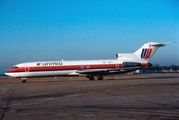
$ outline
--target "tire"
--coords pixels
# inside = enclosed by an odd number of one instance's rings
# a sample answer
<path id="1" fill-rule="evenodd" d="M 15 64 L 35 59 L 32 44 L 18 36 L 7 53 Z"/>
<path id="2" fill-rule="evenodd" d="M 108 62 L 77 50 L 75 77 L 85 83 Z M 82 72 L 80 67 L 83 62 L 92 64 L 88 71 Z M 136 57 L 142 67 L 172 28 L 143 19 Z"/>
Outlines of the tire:
<path id="1" fill-rule="evenodd" d="M 101 77 L 98 77 L 98 80 L 103 80 L 103 76 L 99 76 Z"/>
<path id="2" fill-rule="evenodd" d="M 89 76 L 89 80 L 94 80 L 94 76 Z"/>

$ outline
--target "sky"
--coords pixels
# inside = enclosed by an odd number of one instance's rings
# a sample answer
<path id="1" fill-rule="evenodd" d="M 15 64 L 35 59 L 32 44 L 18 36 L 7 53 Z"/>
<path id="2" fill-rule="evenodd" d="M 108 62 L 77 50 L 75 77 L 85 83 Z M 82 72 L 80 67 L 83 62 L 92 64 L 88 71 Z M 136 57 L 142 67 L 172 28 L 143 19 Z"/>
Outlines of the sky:
<path id="1" fill-rule="evenodd" d="M 179 0 L 28 0 L 0 0 L 0 73 L 4 73 L 6 69 L 11 67 L 16 64 L 25 62 L 38 61 L 57 61 L 62 59 L 67 60 L 88 60 L 97 59 L 115 59 L 115 53 L 129 53 L 134 52 L 146 42 L 176 42 L 159 49 L 150 60 L 150 63 L 162 65 L 173 65 L 171 64 L 179 65 Z"/>

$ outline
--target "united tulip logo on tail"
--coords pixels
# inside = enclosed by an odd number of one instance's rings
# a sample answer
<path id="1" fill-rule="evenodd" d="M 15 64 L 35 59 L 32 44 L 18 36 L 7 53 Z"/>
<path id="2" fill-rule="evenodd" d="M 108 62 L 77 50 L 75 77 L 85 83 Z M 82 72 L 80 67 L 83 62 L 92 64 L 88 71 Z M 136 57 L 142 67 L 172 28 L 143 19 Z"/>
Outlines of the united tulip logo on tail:
<path id="1" fill-rule="evenodd" d="M 141 58 L 144 59 L 148 59 L 150 56 L 152 52 L 152 48 L 144 48 L 143 50 L 142 48 Z"/>

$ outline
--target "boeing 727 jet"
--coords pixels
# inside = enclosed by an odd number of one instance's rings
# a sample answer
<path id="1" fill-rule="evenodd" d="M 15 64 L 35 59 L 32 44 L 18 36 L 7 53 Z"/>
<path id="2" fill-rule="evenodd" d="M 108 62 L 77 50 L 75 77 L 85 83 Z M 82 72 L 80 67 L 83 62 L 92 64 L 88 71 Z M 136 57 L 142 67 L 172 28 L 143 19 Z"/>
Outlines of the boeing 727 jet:
<path id="1" fill-rule="evenodd" d="M 170 43 L 171 42 L 164 43 L 152 42 L 148 42 L 143 45 L 143 46 L 133 53 L 117 53 L 116 55 L 116 59 L 108 60 L 88 60 L 68 61 L 49 61 L 29 62 L 23 63 L 15 65 L 11 68 L 6 71 L 5 74 L 9 76 L 14 77 L 21 78 L 23 83 L 27 81 L 25 80 L 29 77 L 35 77 L 56 76 L 87 76 L 85 77 L 90 79 L 88 80 L 94 80 L 94 77 L 97 77 L 98 80 L 103 80 L 103 76 L 107 75 L 116 74 L 121 74 L 129 72 L 148 67 L 151 67 L 152 65 L 149 61 L 149 60 L 159 47 L 165 46 L 165 45 Z"/>

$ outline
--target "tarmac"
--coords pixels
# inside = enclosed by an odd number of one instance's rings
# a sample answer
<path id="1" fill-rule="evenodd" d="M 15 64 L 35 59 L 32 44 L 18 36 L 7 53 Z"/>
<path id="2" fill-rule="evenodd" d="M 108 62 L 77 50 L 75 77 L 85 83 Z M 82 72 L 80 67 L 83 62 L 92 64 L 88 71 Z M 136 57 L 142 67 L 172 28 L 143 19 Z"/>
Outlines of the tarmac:
<path id="1" fill-rule="evenodd" d="M 83 77 L 62 77 L 40 78 L 31 78 L 27 79 L 27 83 L 21 83 L 21 80 L 17 78 L 0 78 L 0 116 L 1 120 L 35 120 L 40 119 L 47 120 L 45 119 L 80 120 L 92 120 L 90 119 L 105 120 L 118 119 L 131 120 L 135 119 L 140 120 L 146 119 L 147 120 L 161 120 L 165 119 L 170 120 L 179 120 L 179 74 L 174 73 L 172 74 L 159 74 L 137 75 L 130 75 L 112 76 L 104 77 L 104 80 L 98 80 L 90 81 Z"/>

